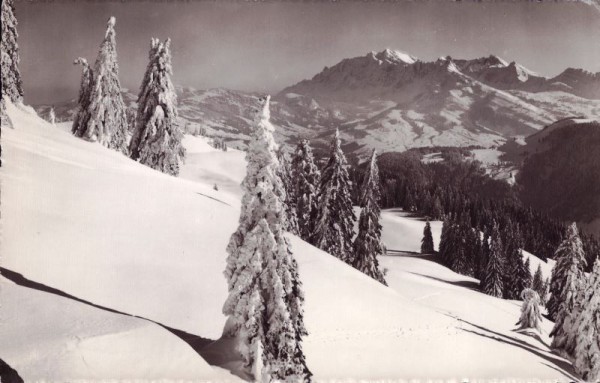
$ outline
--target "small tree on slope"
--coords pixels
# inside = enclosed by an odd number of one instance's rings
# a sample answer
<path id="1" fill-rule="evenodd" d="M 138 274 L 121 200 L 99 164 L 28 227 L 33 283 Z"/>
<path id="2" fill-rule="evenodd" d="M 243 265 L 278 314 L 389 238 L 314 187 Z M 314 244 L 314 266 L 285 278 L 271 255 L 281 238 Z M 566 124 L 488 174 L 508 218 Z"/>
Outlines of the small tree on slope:
<path id="1" fill-rule="evenodd" d="M 56 117 L 54 107 L 51 107 L 50 111 L 49 109 L 48 121 L 50 124 L 55 125 L 56 121 Z"/>
<path id="2" fill-rule="evenodd" d="M 362 195 L 360 199 L 361 213 L 360 213 L 358 233 L 353 245 L 354 253 L 352 263 L 353 267 L 385 285 L 387 284 L 383 275 L 379 268 L 377 256 L 384 254 L 384 249 L 381 239 L 381 225 L 379 224 L 380 212 L 379 204 L 380 194 L 379 176 L 377 164 L 376 152 L 373 151 L 368 170 L 362 185 Z"/>
<path id="3" fill-rule="evenodd" d="M 18 25 L 15 15 L 14 0 L 2 0 L 1 5 L 1 15 L 2 37 L 0 46 L 1 62 L 1 87 L 2 97 L 6 96 L 13 102 L 18 102 L 22 100 L 23 95 L 22 82 L 19 67 L 20 58 L 19 53 L 17 25 Z"/>
<path id="4" fill-rule="evenodd" d="M 567 342 L 571 328 L 571 323 L 575 319 L 576 311 L 576 301 L 578 294 L 582 291 L 585 286 L 585 278 L 583 270 L 585 266 L 585 255 L 575 222 L 569 226 L 566 237 L 560 245 L 555 254 L 556 263 L 552 272 L 551 292 L 552 296 L 547 307 L 550 313 L 551 302 L 553 307 L 559 306 L 555 313 L 555 326 L 549 335 L 554 337 L 551 347 L 553 348 L 569 352 L 571 348 Z"/>
<path id="5" fill-rule="evenodd" d="M 83 116 L 77 116 L 72 129 L 75 135 L 91 141 L 97 141 L 105 146 L 127 154 L 126 136 L 127 132 L 127 123 L 126 110 L 121 93 L 121 88 L 118 76 L 118 69 L 115 33 L 115 18 L 111 17 L 108 21 L 104 40 L 101 45 L 91 78 L 89 98 L 85 103 L 79 105 L 79 113 Z"/>
<path id="6" fill-rule="evenodd" d="M 177 114 L 177 99 L 171 77 L 172 72 L 170 46 L 169 38 L 163 43 L 153 37 L 149 54 L 149 62 L 142 83 L 138 97 L 138 107 L 135 127 L 129 147 L 131 158 L 154 169 L 176 176 L 179 174 L 179 163 L 185 158 L 185 150 L 181 143 L 183 134 L 176 122 Z"/>
<path id="7" fill-rule="evenodd" d="M 575 345 L 572 359 L 576 372 L 581 375 L 584 380 L 590 382 L 596 381 L 600 379 L 600 259 L 596 259 L 593 269 L 586 287 L 580 296 L 581 299 L 578 305 L 581 311 L 576 320 L 573 327 L 572 334 L 575 339 Z"/>
<path id="8" fill-rule="evenodd" d="M 306 365 L 301 345 L 301 338 L 307 334 L 303 319 L 303 295 L 296 262 L 290 251 L 290 246 L 283 229 L 285 213 L 281 198 L 283 185 L 277 175 L 278 161 L 276 155 L 276 145 L 272 135 L 274 129 L 269 120 L 269 96 L 260 99 L 254 129 L 247 153 L 247 173 L 242 183 L 244 192 L 238 229 L 231 237 L 227 250 L 228 254 L 225 275 L 228 282 L 229 294 L 222 311 L 229 317 L 224 332 L 225 336 L 237 337 L 237 349 L 241 355 L 248 373 L 252 373 L 255 380 L 263 382 L 276 381 L 286 381 L 301 382 L 310 380 L 311 375 Z"/>
<path id="9" fill-rule="evenodd" d="M 346 169 L 347 162 L 344 154 L 341 149 L 341 143 L 338 130 L 337 129 L 331 147 L 331 156 L 322 173 L 318 197 L 318 210 L 315 227 L 311 243 L 323 250 L 346 262 L 351 264 L 353 229 L 355 218 L 352 205 L 348 173 Z"/>
<path id="10" fill-rule="evenodd" d="M 503 248 L 501 238 L 499 232 L 497 223 L 494 224 L 490 241 L 490 249 L 486 271 L 484 271 L 482 288 L 485 293 L 492 296 L 501 298 L 503 295 L 503 261 L 502 250 Z"/>
<path id="11" fill-rule="evenodd" d="M 521 315 L 517 325 L 520 325 L 519 329 L 535 329 L 541 333 L 541 327 L 542 317 L 540 309 L 540 298 L 537 292 L 527 287 L 521 294 L 521 298 L 524 300 L 521 308 Z"/>
<path id="12" fill-rule="evenodd" d="M 421 243 L 421 253 L 424 254 L 433 254 L 434 252 L 434 246 L 432 234 L 431 227 L 429 220 L 428 219 L 424 228 L 423 235 L 423 237 Z"/>
<path id="13" fill-rule="evenodd" d="M 319 170 L 315 164 L 311 148 L 307 140 L 302 140 L 298 145 L 293 155 L 291 166 L 291 181 L 293 184 L 292 191 L 294 196 L 299 235 L 305 241 L 310 242 L 312 234 L 314 230 L 318 206 L 317 203 L 317 195 L 319 186 L 320 174 Z"/>

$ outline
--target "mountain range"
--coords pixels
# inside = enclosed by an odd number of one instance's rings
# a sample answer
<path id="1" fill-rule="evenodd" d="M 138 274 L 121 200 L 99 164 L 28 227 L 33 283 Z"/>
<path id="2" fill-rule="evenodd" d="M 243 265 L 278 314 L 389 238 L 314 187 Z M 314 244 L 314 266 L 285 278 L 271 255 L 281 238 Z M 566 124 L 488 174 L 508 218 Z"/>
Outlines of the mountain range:
<path id="1" fill-rule="evenodd" d="M 442 57 L 429 63 L 399 51 L 387 49 L 380 52 L 370 52 L 364 56 L 346 59 L 331 67 L 326 67 L 312 78 L 286 88 L 273 97 L 271 116 L 279 141 L 292 145 L 301 138 L 308 138 L 318 150 L 327 146 L 334 129 L 339 128 L 348 153 L 364 157 L 373 149 L 380 151 L 402 151 L 413 147 L 436 146 L 499 146 L 511 138 L 528 136 L 559 119 L 575 116 L 596 119 L 600 118 L 600 74 L 571 68 L 552 78 L 543 77 L 515 62 L 508 62 L 494 55 L 470 60 Z M 198 90 L 187 87 L 178 87 L 179 111 L 185 130 L 223 139 L 232 147 L 243 148 L 248 140 L 252 100 L 259 94 L 222 89 Z M 54 106 L 58 116 L 67 120 L 75 109 L 75 100 Z M 125 101 L 135 109 L 136 95 L 126 91 Z M 37 109 L 43 114 L 49 106 L 43 106 Z"/>

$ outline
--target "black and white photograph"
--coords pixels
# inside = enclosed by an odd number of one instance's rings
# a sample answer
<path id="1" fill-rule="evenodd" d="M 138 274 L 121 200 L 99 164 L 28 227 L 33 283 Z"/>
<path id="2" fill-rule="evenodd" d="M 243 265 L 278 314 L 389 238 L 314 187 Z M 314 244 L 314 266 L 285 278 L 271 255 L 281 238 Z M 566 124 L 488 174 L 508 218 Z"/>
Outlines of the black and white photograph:
<path id="1" fill-rule="evenodd" d="M 0 201 L 0 383 L 318 383 L 600 383 L 600 0 L 1 0 Z"/>

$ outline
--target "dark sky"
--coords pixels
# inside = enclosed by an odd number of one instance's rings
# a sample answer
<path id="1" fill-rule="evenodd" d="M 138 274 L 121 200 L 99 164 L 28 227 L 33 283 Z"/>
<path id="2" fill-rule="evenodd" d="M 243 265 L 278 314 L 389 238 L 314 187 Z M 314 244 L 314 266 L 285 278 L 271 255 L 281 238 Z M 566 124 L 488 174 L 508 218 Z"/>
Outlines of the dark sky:
<path id="1" fill-rule="evenodd" d="M 224 87 L 233 89 L 276 92 L 348 57 L 362 56 L 373 50 L 398 49 L 424 60 L 432 60 L 445 55 L 469 59 L 495 53 L 508 61 L 516 61 L 543 75 L 554 76 L 567 67 L 577 67 L 600 72 L 600 8 L 567 0 L 540 3 L 514 0 L 448 2 L 441 0 L 421 0 L 412 2 L 370 1 L 327 2 L 307 1 L 270 2 L 252 1 L 73 1 L 65 0 L 43 1 L 16 0 L 22 73 L 27 103 L 50 103 L 76 97 L 81 69 L 70 64 L 76 57 L 83 56 L 93 63 L 105 31 L 106 20 L 113 14 L 117 19 L 116 30 L 121 82 L 124 87 L 137 90 L 146 66 L 150 37 L 172 38 L 174 80 L 175 84 L 199 88 Z"/>

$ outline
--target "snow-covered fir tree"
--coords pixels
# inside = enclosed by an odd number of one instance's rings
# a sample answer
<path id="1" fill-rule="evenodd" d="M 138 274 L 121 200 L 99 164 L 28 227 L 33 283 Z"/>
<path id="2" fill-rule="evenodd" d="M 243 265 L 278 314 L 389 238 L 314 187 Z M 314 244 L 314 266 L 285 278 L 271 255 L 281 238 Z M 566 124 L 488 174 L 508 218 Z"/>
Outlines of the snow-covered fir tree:
<path id="1" fill-rule="evenodd" d="M 431 227 L 429 220 L 427 220 L 424 228 L 422 241 L 421 242 L 421 253 L 424 254 L 433 254 L 434 252 L 434 246 L 432 234 Z"/>
<path id="2" fill-rule="evenodd" d="M 525 262 L 521 262 L 518 271 L 519 278 L 518 279 L 518 289 L 522 291 L 527 288 L 531 288 L 532 283 L 531 266 L 530 258 L 528 257 Z M 520 249 L 520 255 L 523 259 L 523 253 Z"/>
<path id="3" fill-rule="evenodd" d="M 127 154 L 127 123 L 126 108 L 122 98 L 120 83 L 118 77 L 118 68 L 116 47 L 115 18 L 111 16 L 108 21 L 104 40 L 101 45 L 91 78 L 89 93 L 89 98 L 84 102 L 80 101 L 78 115 L 75 119 L 72 130 L 75 135 L 91 141 L 97 141 L 105 146 Z M 82 61 L 81 63 L 84 67 L 84 78 L 86 69 Z"/>
<path id="4" fill-rule="evenodd" d="M 247 153 L 247 173 L 242 183 L 244 192 L 238 229 L 231 237 L 227 250 L 228 254 L 225 273 L 228 283 L 229 294 L 222 311 L 229 317 L 223 335 L 236 337 L 237 349 L 241 355 L 247 372 L 258 382 L 278 381 L 301 382 L 309 381 L 311 374 L 307 367 L 302 349 L 302 337 L 307 334 L 303 318 L 303 305 L 304 297 L 296 263 L 284 230 L 285 211 L 280 197 L 283 193 L 283 184 L 277 173 L 279 165 L 276 154 L 277 146 L 273 138 L 274 129 L 269 120 L 269 96 L 259 99 L 255 123 Z"/>
<path id="5" fill-rule="evenodd" d="M 352 241 L 354 233 L 353 229 L 355 218 L 351 199 L 349 177 L 346 167 L 347 163 L 345 156 L 342 151 L 339 130 L 336 130 L 331 147 L 331 156 L 321 175 L 318 197 L 318 208 L 315 227 L 311 242 L 317 247 L 350 264 L 353 250 Z"/>
<path id="6" fill-rule="evenodd" d="M 496 297 L 503 297 L 503 246 L 499 231 L 498 224 L 494 223 L 490 240 L 490 247 L 487 265 L 482 281 L 482 288 L 484 293 Z"/>
<path id="7" fill-rule="evenodd" d="M 449 267 L 452 262 L 452 258 L 455 248 L 453 230 L 454 232 L 454 224 L 449 218 L 443 221 L 441 233 L 441 237 L 439 245 L 439 255 L 440 263 L 445 266 Z"/>
<path id="8" fill-rule="evenodd" d="M 79 131 L 81 127 L 87 126 L 90 118 L 90 108 L 89 108 L 93 83 L 93 70 L 85 58 L 80 57 L 73 62 L 74 65 L 82 65 L 82 75 L 80 83 L 79 95 L 78 96 L 77 111 L 72 126 L 71 131 L 75 134 Z"/>
<path id="9" fill-rule="evenodd" d="M 454 253 L 451 258 L 450 269 L 463 275 L 473 276 L 472 267 L 472 261 L 473 249 L 475 241 L 473 239 L 474 231 L 470 224 L 470 220 L 467 220 L 464 216 L 459 223 L 458 221 L 451 232 L 453 236 L 453 241 L 455 244 Z"/>
<path id="10" fill-rule="evenodd" d="M 163 43 L 153 37 L 149 53 L 149 63 L 143 78 L 138 97 L 138 107 L 135 128 L 130 142 L 129 149 L 131 158 L 159 171 L 176 176 L 179 174 L 180 164 L 185 158 L 185 149 L 182 145 L 183 134 L 177 122 L 177 99 L 174 86 L 171 80 L 172 71 L 170 45 L 170 38 Z"/>
<path id="11" fill-rule="evenodd" d="M 478 253 L 477 266 L 477 271 L 476 278 L 482 281 L 487 269 L 487 265 L 489 258 L 490 247 L 489 249 L 490 241 L 490 237 L 488 233 L 484 231 L 483 239 L 482 239 Z"/>
<path id="12" fill-rule="evenodd" d="M 0 127 L 8 126 L 11 123 L 6 114 L 5 97 L 15 103 L 21 102 L 23 95 L 22 82 L 19 67 L 19 62 L 20 58 L 19 53 L 17 25 L 17 20 L 15 15 L 14 0 L 1 0 L 1 13 L 0 17 L 1 31 L 0 56 L 1 66 L 1 85 L 0 108 Z M 2 148 L 0 143 L 0 167 L 2 164 Z"/>
<path id="13" fill-rule="evenodd" d="M 535 329 L 541 334 L 541 327 L 542 317 L 540 307 L 540 298 L 537 292 L 529 288 L 527 288 L 521 292 L 521 298 L 523 301 L 520 318 L 516 325 L 518 325 L 520 329 Z"/>
<path id="14" fill-rule="evenodd" d="M 504 250 L 503 251 L 505 264 L 504 265 L 503 288 L 504 286 L 503 298 L 508 299 L 518 299 L 520 295 L 525 287 L 525 280 L 527 277 L 523 271 L 524 267 L 523 256 L 521 249 L 523 245 L 522 237 L 518 225 L 514 225 L 509 221 L 503 237 Z"/>
<path id="15" fill-rule="evenodd" d="M 51 107 L 49 111 L 48 118 L 49 123 L 55 126 L 56 118 L 54 107 Z"/>
<path id="16" fill-rule="evenodd" d="M 299 233 L 298 222 L 296 212 L 296 205 L 294 189 L 294 183 L 292 179 L 290 163 L 286 154 L 283 150 L 278 150 L 278 158 L 280 165 L 278 169 L 278 174 L 283 184 L 283 189 L 285 193 L 282 199 L 284 203 L 286 215 L 285 226 L 285 230 L 293 234 L 298 235 Z"/>
<path id="17" fill-rule="evenodd" d="M 23 94 L 22 83 L 19 67 L 19 63 L 20 59 L 18 42 L 17 21 L 15 14 L 14 0 L 3 0 L 1 3 L 1 15 L 2 37 L 0 46 L 1 60 L 1 87 L 2 97 L 6 96 L 13 102 L 18 102 L 22 101 Z"/>
<path id="18" fill-rule="evenodd" d="M 586 382 L 592 382 L 600 380 L 600 259 L 597 259 L 594 264 L 592 272 L 589 277 L 586 287 L 580 295 L 580 299 L 578 305 L 581 311 L 577 317 L 572 329 L 572 335 L 575 340 L 575 346 L 571 358 L 576 371 Z"/>
<path id="19" fill-rule="evenodd" d="M 380 201 L 380 184 L 376 153 L 377 152 L 373 151 L 367 172 L 361 188 L 360 204 L 361 210 L 358 227 L 358 234 L 354 242 L 353 247 L 354 252 L 352 262 L 353 267 L 385 285 L 387 285 L 383 274 L 379 268 L 377 257 L 384 253 L 384 247 L 381 241 L 381 226 L 379 222 L 380 214 L 379 199 Z"/>
<path id="20" fill-rule="evenodd" d="M 511 278 L 507 279 L 510 281 L 510 287 L 505 289 L 504 299 L 517 299 L 524 290 L 525 289 L 531 287 L 531 281 L 532 279 L 530 271 L 530 262 L 528 257 L 524 263 L 523 258 L 523 253 L 521 249 L 516 249 L 515 255 L 512 259 L 512 263 L 510 269 L 514 274 Z"/>
<path id="21" fill-rule="evenodd" d="M 320 173 L 318 168 L 315 164 L 312 150 L 309 144 L 308 140 L 302 140 L 297 146 L 293 154 L 291 166 L 291 176 L 293 197 L 295 204 L 299 235 L 304 241 L 311 242 L 311 237 L 314 231 L 317 211 L 317 199 L 320 177 Z"/>
<path id="22" fill-rule="evenodd" d="M 582 243 L 578 233 L 577 225 L 573 223 L 568 228 L 566 237 L 561 243 L 555 254 L 556 263 L 552 271 L 552 275 L 550 291 L 552 295 L 548 303 L 548 311 L 554 313 L 555 324 L 550 334 L 553 338 L 552 344 L 552 348 L 569 352 L 572 347 L 568 344 L 569 334 L 572 330 L 572 323 L 575 319 L 576 313 L 576 303 L 578 295 L 585 287 L 585 275 L 583 271 L 585 267 L 585 256 Z"/>
<path id="23" fill-rule="evenodd" d="M 546 288 L 542 273 L 541 264 L 538 264 L 538 268 L 536 270 L 535 274 L 534 274 L 531 286 L 532 289 L 537 292 L 540 297 L 540 300 L 543 305 L 545 305 Z"/>

